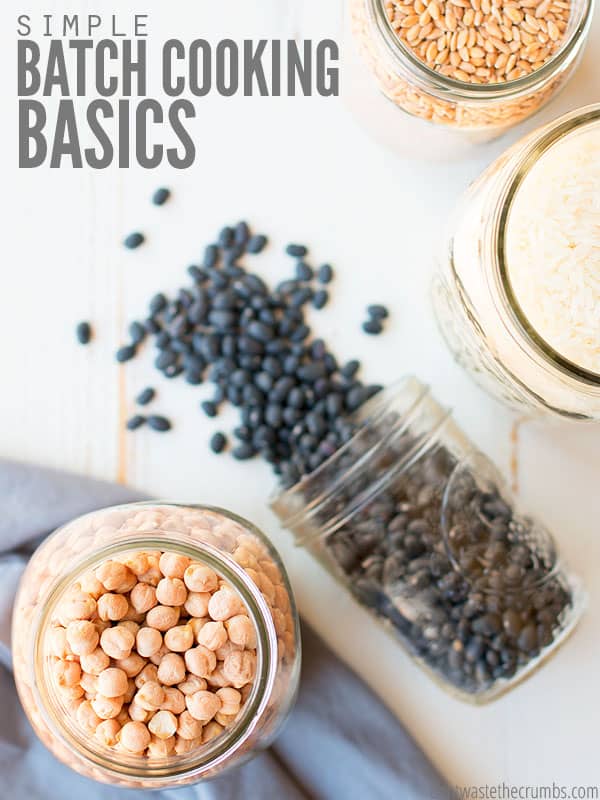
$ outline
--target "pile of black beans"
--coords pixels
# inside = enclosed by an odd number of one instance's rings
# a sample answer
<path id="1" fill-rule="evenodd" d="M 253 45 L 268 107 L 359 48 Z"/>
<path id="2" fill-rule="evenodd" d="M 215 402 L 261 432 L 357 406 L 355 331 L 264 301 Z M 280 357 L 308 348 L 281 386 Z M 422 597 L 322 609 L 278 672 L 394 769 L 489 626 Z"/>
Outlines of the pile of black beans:
<path id="1" fill-rule="evenodd" d="M 333 278 L 332 268 L 327 263 L 315 269 L 307 262 L 307 247 L 290 243 L 285 250 L 294 263 L 293 276 L 270 288 L 260 276 L 249 271 L 241 262 L 245 254 L 259 254 L 268 242 L 264 235 L 252 234 L 245 222 L 222 229 L 216 241 L 206 247 L 202 261 L 187 268 L 192 283 L 170 296 L 160 293 L 150 299 L 147 319 L 135 321 L 129 327 L 131 341 L 120 348 L 115 356 L 121 364 L 135 357 L 147 339 L 152 339 L 156 352 L 154 364 L 166 379 L 181 377 L 194 386 L 210 381 L 214 386 L 214 396 L 200 404 L 207 417 L 216 417 L 223 403 L 232 404 L 240 409 L 240 425 L 232 432 L 238 443 L 232 448 L 233 457 L 246 460 L 258 455 L 270 463 L 284 486 L 294 485 L 300 477 L 313 471 L 352 437 L 354 429 L 348 417 L 382 387 L 365 385 L 357 376 L 360 365 L 356 360 L 341 366 L 323 339 L 312 338 L 305 312 L 307 305 L 320 310 L 328 300 L 327 286 Z M 156 430 L 168 430 L 171 426 L 167 418 L 137 414 L 127 423 L 131 431 L 148 424 Z M 209 443 L 214 452 L 224 452 L 229 439 L 220 431 L 212 436 Z"/>
<path id="2" fill-rule="evenodd" d="M 437 446 L 401 475 L 326 540 L 323 546 L 358 600 L 394 629 L 410 652 L 460 691 L 473 695 L 486 693 L 501 679 L 509 680 L 552 642 L 561 630 L 573 601 L 571 590 L 560 575 L 554 573 L 555 558 L 549 539 L 530 519 L 518 516 L 493 485 L 482 485 L 468 469 L 455 482 L 444 506 L 444 494 L 457 461 L 444 446 Z M 348 489 L 338 497 L 338 511 L 381 476 L 377 471 L 389 469 L 401 455 L 396 446 L 378 458 L 376 469 L 366 467 Z M 443 505 L 449 535 L 443 536 L 441 522 Z M 348 470 L 358 454 L 347 452 Z M 328 518 L 335 513 L 329 506 Z"/>

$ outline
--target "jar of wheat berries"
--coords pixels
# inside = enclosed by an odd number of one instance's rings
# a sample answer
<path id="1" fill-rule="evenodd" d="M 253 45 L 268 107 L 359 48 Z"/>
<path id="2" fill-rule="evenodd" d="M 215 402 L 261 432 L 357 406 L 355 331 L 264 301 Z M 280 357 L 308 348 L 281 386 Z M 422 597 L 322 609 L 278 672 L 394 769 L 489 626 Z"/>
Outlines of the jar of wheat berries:
<path id="1" fill-rule="evenodd" d="M 372 127 L 380 109 L 388 141 L 398 150 L 433 157 L 452 157 L 475 142 L 484 142 L 494 138 L 534 113 L 561 88 L 577 67 L 590 29 L 593 0 L 349 0 L 348 25 L 357 55 L 364 62 L 350 71 L 348 95 L 360 83 L 365 85 L 356 93 L 364 95 Z M 393 105 L 386 108 L 373 97 L 367 98 L 367 83 L 377 88 Z M 352 50 L 350 46 L 348 62 L 352 66 Z"/>

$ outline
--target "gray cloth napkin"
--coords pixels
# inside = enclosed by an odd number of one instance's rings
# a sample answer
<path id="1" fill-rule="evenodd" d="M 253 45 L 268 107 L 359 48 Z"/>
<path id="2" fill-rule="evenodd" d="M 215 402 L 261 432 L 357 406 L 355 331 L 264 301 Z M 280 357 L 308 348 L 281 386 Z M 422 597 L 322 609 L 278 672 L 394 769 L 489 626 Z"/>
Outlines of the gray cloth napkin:
<path id="1" fill-rule="evenodd" d="M 131 800 L 138 798 L 190 800 L 417 800 L 446 800 L 450 795 L 447 785 L 401 725 L 354 673 L 341 663 L 312 631 L 303 625 L 303 665 L 298 703 L 274 745 L 247 764 L 215 780 L 190 787 L 152 792 L 117 789 L 85 779 L 59 763 L 36 738 L 18 702 L 11 671 L 10 656 L 10 614 L 15 590 L 27 559 L 37 543 L 57 526 L 82 513 L 118 503 L 145 499 L 141 493 L 124 487 L 20 463 L 0 460 L 0 739 L 0 797 L 34 800 L 67 800 L 78 797 L 87 800 Z"/>

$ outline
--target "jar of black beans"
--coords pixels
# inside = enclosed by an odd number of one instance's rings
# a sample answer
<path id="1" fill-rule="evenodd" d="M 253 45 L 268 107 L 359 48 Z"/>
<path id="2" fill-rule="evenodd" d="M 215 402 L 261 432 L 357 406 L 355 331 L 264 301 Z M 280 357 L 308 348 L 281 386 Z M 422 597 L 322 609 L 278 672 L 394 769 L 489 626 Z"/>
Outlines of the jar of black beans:
<path id="1" fill-rule="evenodd" d="M 275 497 L 272 507 L 285 527 L 327 567 L 402 643 L 428 673 L 463 699 L 478 703 L 493 699 L 534 670 L 568 635 L 580 617 L 585 602 L 577 580 L 566 572 L 557 555 L 552 537 L 539 523 L 519 511 L 491 461 L 477 452 L 446 411 L 432 397 L 427 387 L 412 377 L 372 398 L 352 420 L 353 437 L 318 469 Z"/>

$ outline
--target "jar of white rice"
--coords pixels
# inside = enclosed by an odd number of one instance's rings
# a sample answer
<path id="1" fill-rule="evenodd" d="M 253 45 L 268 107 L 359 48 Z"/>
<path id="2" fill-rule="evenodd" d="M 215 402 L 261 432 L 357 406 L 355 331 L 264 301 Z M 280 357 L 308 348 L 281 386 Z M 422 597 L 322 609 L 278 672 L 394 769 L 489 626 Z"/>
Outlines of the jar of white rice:
<path id="1" fill-rule="evenodd" d="M 507 402 L 533 414 L 552 414 L 578 420 L 600 420 L 600 104 L 576 110 L 525 137 L 495 162 L 468 190 L 453 217 L 433 289 L 434 305 L 440 328 L 456 358 L 480 384 Z"/>

